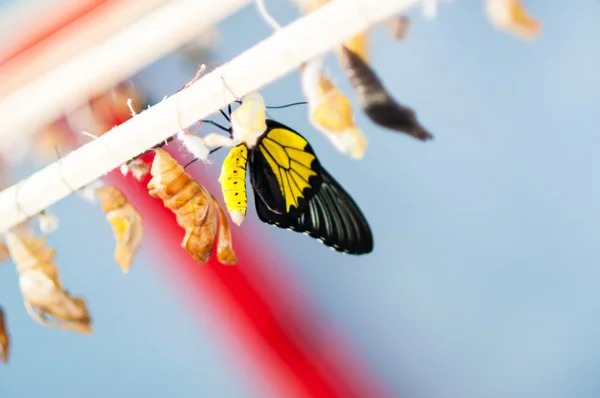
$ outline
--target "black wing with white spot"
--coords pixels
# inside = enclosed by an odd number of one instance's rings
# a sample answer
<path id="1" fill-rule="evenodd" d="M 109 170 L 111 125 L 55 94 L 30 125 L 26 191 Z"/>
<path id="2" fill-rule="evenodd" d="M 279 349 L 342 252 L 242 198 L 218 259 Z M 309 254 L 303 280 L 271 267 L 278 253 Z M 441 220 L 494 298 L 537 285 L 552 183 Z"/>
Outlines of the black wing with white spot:
<path id="1" fill-rule="evenodd" d="M 295 217 L 272 212 L 255 192 L 255 201 L 258 217 L 263 222 L 307 234 L 338 251 L 356 255 L 370 253 L 373 249 L 373 238 L 371 230 L 363 214 L 352 198 L 333 178 L 325 169 L 321 168 L 322 183 L 320 189 L 309 201 L 305 211 L 299 216 Z"/>

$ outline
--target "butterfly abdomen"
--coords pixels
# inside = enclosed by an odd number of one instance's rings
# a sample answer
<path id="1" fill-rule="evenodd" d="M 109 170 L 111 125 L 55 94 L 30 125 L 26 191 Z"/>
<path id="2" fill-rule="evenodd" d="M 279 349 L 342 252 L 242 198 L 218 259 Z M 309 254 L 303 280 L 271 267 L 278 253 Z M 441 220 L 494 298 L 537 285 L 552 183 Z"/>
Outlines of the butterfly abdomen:
<path id="1" fill-rule="evenodd" d="M 248 151 L 246 145 L 240 145 L 231 149 L 231 150 L 224 160 L 219 181 L 222 187 L 222 191 L 226 206 L 232 220 L 236 225 L 240 226 L 244 220 L 247 208 L 246 175 L 246 168 Z"/>

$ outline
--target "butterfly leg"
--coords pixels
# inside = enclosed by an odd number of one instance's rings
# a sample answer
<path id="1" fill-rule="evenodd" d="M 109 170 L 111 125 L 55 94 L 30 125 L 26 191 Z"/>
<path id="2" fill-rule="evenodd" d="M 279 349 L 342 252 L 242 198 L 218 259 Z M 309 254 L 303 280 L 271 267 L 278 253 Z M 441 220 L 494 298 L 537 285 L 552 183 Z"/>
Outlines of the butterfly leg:
<path id="1" fill-rule="evenodd" d="M 203 138 L 204 144 L 209 147 L 220 147 L 218 146 L 227 147 L 233 147 L 238 144 L 235 140 L 216 133 L 210 133 Z"/>

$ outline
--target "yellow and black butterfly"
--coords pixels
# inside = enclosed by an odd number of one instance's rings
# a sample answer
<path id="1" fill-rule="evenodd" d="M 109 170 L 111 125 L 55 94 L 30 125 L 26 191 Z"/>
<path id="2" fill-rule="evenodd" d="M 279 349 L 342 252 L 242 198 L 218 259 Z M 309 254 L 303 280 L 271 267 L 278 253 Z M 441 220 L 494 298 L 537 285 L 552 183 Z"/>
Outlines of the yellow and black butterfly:
<path id="1" fill-rule="evenodd" d="M 353 254 L 365 254 L 373 251 L 373 237 L 369 225 L 360 209 L 349 195 L 321 165 L 309 142 L 299 133 L 287 126 L 271 119 L 266 119 L 266 130 L 254 142 L 244 143 L 233 147 L 225 162 L 220 179 L 226 203 L 229 210 L 238 210 L 245 214 L 245 162 L 247 158 L 252 188 L 254 193 L 256 210 L 261 221 L 269 224 L 307 234 L 338 251 Z M 212 121 L 204 120 L 232 134 L 232 128 L 226 128 Z M 229 120 L 226 114 L 221 113 Z"/>

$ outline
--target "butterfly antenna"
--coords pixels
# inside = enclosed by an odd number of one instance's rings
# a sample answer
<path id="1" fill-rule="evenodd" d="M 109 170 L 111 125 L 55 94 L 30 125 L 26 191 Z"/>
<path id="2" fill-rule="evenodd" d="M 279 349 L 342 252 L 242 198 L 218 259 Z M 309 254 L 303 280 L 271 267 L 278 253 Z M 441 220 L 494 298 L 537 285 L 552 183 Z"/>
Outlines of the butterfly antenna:
<path id="1" fill-rule="evenodd" d="M 213 153 L 222 148 L 223 147 L 217 147 L 213 149 L 209 152 L 209 155 Z"/>
<path id="2" fill-rule="evenodd" d="M 278 106 L 266 106 L 267 109 L 281 109 L 298 105 L 305 105 L 309 103 L 305 101 L 301 101 L 303 102 L 299 102 L 291 103 L 286 105 Z"/>

